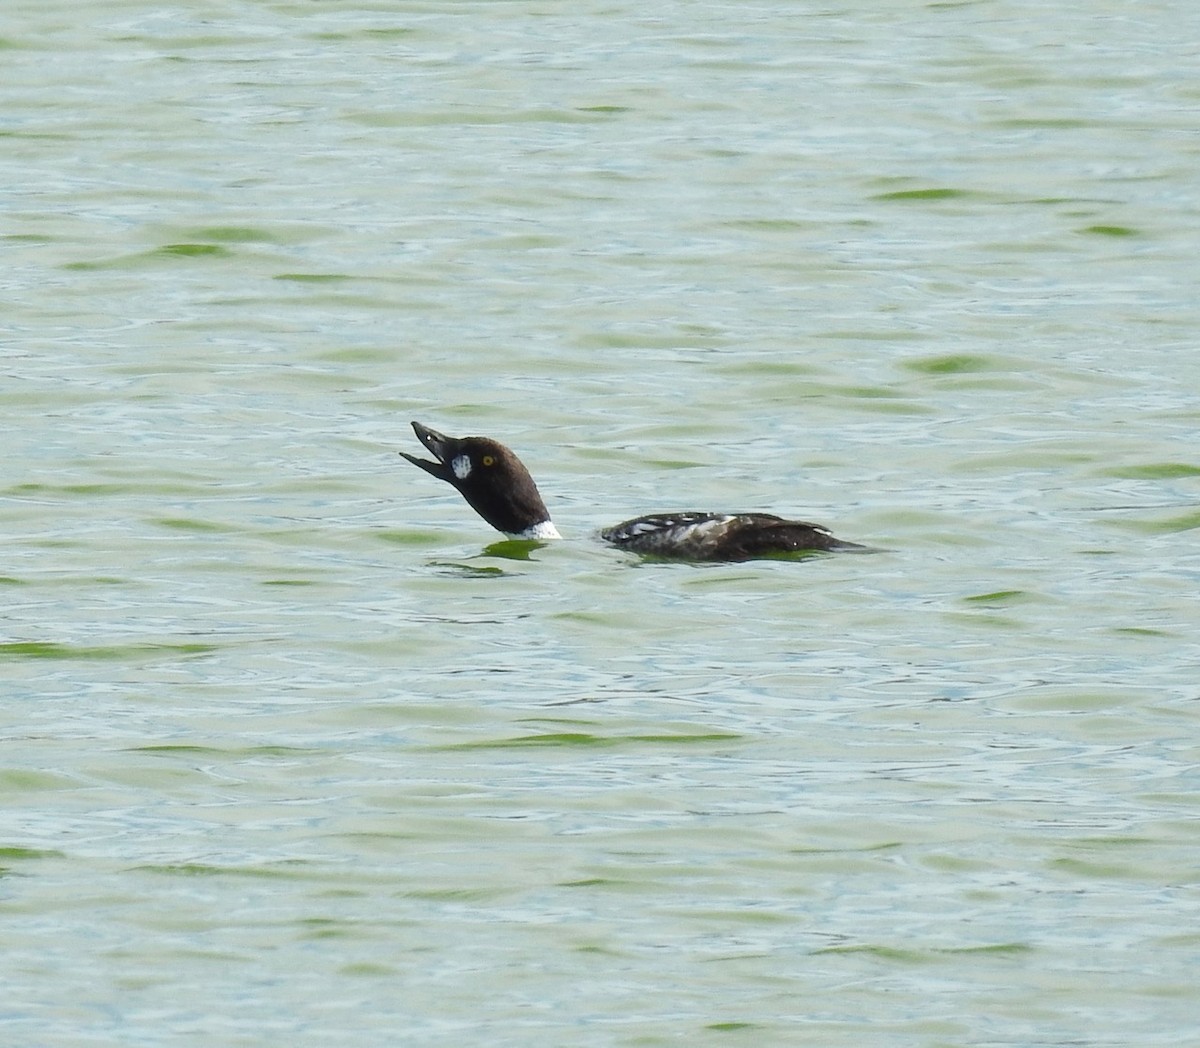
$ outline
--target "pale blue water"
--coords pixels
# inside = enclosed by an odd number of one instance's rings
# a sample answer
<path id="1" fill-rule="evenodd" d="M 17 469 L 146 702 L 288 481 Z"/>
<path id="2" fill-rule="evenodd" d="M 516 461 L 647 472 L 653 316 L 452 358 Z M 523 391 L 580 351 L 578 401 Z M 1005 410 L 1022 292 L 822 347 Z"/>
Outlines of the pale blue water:
<path id="1" fill-rule="evenodd" d="M 359 3 L 11 5 L 4 12 L 2 368 L 0 754 L 0 1042 L 19 1046 L 242 1045 L 1184 1045 L 1197 1042 L 1198 484 L 1196 10 L 1179 3 L 1052 8 L 1001 1 L 942 5 Z M 641 564 L 596 542 L 595 529 L 644 511 L 687 508 L 766 509 L 815 519 L 881 554 L 727 566 Z M 400 460 L 411 420 L 504 439 L 529 463 L 567 540 L 512 561 L 456 494 Z"/>

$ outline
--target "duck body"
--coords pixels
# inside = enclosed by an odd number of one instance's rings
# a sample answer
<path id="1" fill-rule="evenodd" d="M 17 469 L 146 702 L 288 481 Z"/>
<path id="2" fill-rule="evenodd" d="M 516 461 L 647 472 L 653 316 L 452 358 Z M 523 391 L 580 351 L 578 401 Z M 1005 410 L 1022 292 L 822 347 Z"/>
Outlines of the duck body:
<path id="1" fill-rule="evenodd" d="M 867 547 L 838 539 L 823 526 L 760 512 L 728 513 L 688 511 L 640 516 L 601 530 L 600 537 L 616 547 L 645 556 L 700 561 L 739 561 L 816 551 L 863 550 Z M 533 479 L 520 459 L 503 444 L 485 437 L 451 438 L 415 421 L 411 424 L 419 440 L 435 458 L 431 461 L 400 452 L 404 458 L 456 488 L 483 519 L 498 530 L 516 539 L 541 540 L 560 538 Z"/>
<path id="2" fill-rule="evenodd" d="M 656 514 L 635 518 L 599 532 L 601 537 L 613 545 L 644 555 L 699 560 L 737 561 L 812 551 L 862 548 L 838 539 L 824 527 L 807 522 L 790 520 L 771 514 L 755 512 L 721 513 L 688 511 L 678 513 Z"/>

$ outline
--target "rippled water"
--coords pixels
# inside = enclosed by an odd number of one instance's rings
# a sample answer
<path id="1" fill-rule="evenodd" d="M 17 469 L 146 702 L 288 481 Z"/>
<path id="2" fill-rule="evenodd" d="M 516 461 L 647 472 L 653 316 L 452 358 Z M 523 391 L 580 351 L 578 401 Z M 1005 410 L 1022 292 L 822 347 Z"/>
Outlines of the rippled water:
<path id="1" fill-rule="evenodd" d="M 492 1044 L 1179 1045 L 1195 1035 L 1197 887 L 1198 364 L 1195 10 L 1185 3 L 1093 4 L 1084 11 L 1010 2 L 851 6 L 799 4 L 126 3 L 8 5 L 0 32 L 6 100 L 0 126 L 4 218 L 0 618 L 0 907 L 5 935 L 0 1040 L 11 1045 Z M 686 508 L 767 509 L 811 518 L 884 552 L 783 564 L 642 564 L 595 541 L 596 528 L 644 511 Z M 411 420 L 504 439 L 529 463 L 567 539 L 519 560 L 453 493 L 399 459 Z"/>

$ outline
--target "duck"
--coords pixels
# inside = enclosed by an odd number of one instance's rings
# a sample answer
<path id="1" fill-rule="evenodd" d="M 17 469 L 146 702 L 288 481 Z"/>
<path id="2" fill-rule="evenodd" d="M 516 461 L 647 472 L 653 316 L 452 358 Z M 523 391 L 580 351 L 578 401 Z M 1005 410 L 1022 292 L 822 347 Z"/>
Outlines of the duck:
<path id="1" fill-rule="evenodd" d="M 647 557 L 684 560 L 737 562 L 815 552 L 864 551 L 869 547 L 839 539 L 821 525 L 761 512 L 726 512 L 686 511 L 651 513 L 601 529 L 598 537 L 616 548 Z M 400 450 L 399 455 L 434 477 L 453 486 L 485 522 L 512 539 L 540 542 L 562 538 L 528 469 L 510 448 L 491 438 L 478 436 L 452 437 L 414 420 L 412 430 L 433 459 L 422 458 Z"/>

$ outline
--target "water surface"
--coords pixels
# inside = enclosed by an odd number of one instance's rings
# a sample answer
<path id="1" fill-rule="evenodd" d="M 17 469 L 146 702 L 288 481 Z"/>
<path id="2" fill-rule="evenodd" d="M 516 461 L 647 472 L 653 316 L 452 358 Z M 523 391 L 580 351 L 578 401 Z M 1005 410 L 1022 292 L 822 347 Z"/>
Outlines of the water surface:
<path id="1" fill-rule="evenodd" d="M 5 1043 L 17 1045 L 486 1044 L 1178 1045 L 1194 1034 L 1197 960 L 1197 396 L 1194 10 L 1178 2 L 1056 11 L 1024 3 L 551 5 L 522 3 L 148 5 L 131 0 L 94 7 L 11 4 L 0 35 L 5 70 L 3 380 L 0 847 Z M 595 529 L 640 512 L 690 508 L 765 509 L 811 518 L 884 553 L 738 565 L 646 565 L 597 543 Z M 411 420 L 504 439 L 527 460 L 567 540 L 512 560 L 455 494 L 398 459 Z"/>

